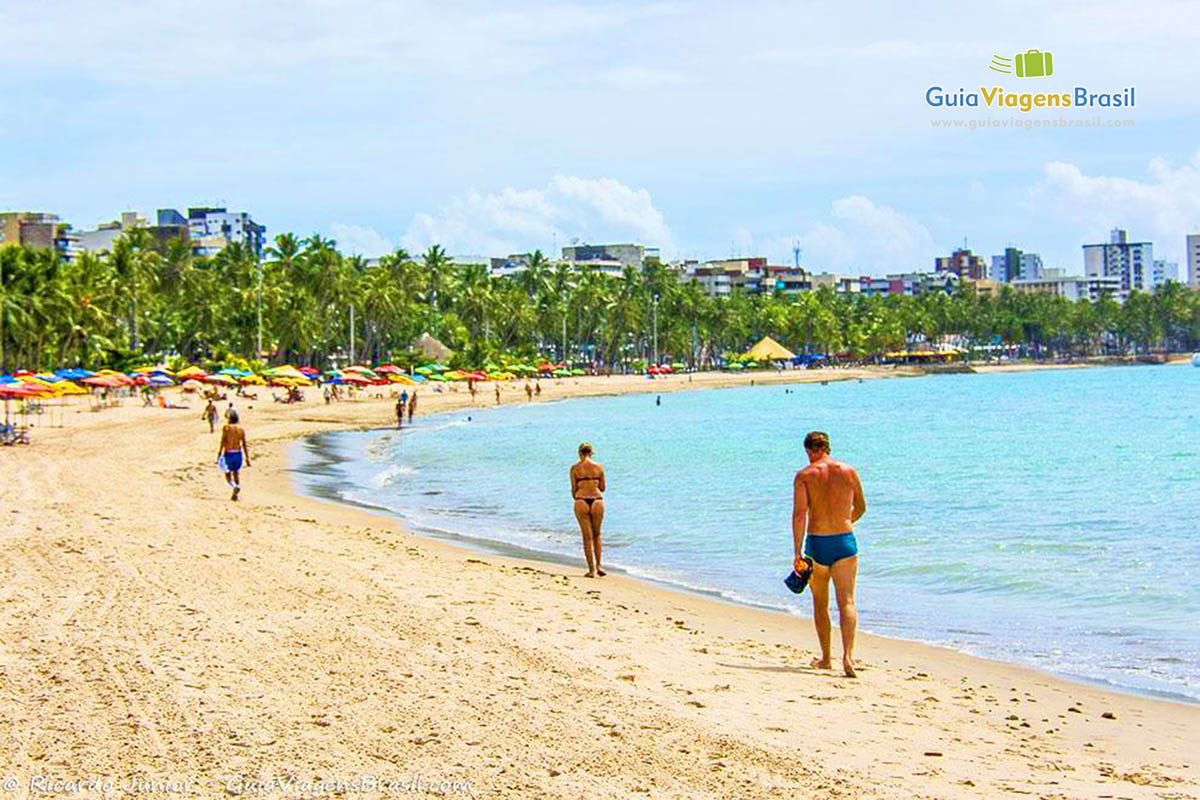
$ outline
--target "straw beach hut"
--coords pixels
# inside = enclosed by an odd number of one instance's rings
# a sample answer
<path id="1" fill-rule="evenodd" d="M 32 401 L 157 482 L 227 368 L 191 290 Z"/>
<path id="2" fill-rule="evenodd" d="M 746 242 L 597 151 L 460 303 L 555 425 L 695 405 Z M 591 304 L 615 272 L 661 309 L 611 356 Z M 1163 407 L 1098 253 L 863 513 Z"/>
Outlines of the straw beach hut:
<path id="1" fill-rule="evenodd" d="M 444 361 L 448 359 L 453 355 L 454 351 L 449 348 L 433 336 L 426 332 L 412 343 L 412 349 L 421 351 L 427 357 L 439 361 Z"/>
<path id="2" fill-rule="evenodd" d="M 788 361 L 796 356 L 769 336 L 764 336 L 757 344 L 744 354 L 745 358 L 761 362 L 774 361 Z"/>

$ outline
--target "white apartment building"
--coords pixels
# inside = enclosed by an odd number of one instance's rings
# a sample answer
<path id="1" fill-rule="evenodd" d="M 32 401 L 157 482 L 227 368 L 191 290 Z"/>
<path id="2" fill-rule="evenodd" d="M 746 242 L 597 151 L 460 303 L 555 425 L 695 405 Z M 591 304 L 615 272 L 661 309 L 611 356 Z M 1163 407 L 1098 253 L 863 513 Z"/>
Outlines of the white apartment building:
<path id="1" fill-rule="evenodd" d="M 1090 277 L 1117 277 L 1120 281 L 1121 300 L 1131 291 L 1150 291 L 1153 265 L 1153 244 L 1148 242 L 1129 242 L 1124 229 L 1112 229 L 1110 236 L 1110 242 L 1106 244 L 1084 244 L 1083 249 L 1085 274 Z"/>
<path id="2" fill-rule="evenodd" d="M 1156 289 L 1162 287 L 1168 282 L 1179 282 L 1179 266 L 1177 262 L 1170 262 L 1160 259 L 1156 259 L 1153 263 L 1151 274 L 1151 288 Z"/>
<path id="3" fill-rule="evenodd" d="M 188 209 L 187 222 L 193 253 L 200 256 L 212 256 L 230 244 L 239 243 L 261 258 L 265 239 L 265 227 L 255 223 L 247 212 L 229 212 L 224 207 L 198 207 Z M 166 211 L 169 215 L 174 210 L 159 210 L 160 218 Z M 175 217 L 181 217 L 174 211 Z"/>
<path id="4" fill-rule="evenodd" d="M 1189 234 L 1186 238 L 1186 248 L 1187 282 L 1189 287 L 1193 289 L 1200 290 L 1200 234 Z"/>
<path id="5" fill-rule="evenodd" d="M 1011 283 L 1013 289 L 1019 291 L 1038 292 L 1061 296 L 1071 301 L 1085 299 L 1094 302 L 1106 293 L 1121 301 L 1127 295 L 1121 291 L 1121 280 L 1119 276 L 1066 276 L 1059 274 L 1061 270 L 1046 270 L 1054 274 L 1035 280 L 1018 280 Z"/>

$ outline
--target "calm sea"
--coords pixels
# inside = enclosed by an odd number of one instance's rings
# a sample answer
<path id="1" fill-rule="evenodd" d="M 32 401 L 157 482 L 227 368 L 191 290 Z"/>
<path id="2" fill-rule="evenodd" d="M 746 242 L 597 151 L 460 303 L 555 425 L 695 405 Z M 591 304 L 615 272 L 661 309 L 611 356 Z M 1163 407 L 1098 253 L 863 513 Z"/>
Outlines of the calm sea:
<path id="1" fill-rule="evenodd" d="M 808 596 L 798 601 L 781 584 L 791 562 L 790 505 L 792 476 L 804 460 L 800 440 L 809 428 L 830 432 L 835 456 L 859 467 L 870 509 L 857 528 L 861 554 L 858 599 L 862 628 L 875 633 L 935 643 L 1138 692 L 1200 701 L 1200 368 L 1146 366 L 712 390 L 662 395 L 661 407 L 652 394 L 506 406 L 425 418 L 401 434 L 385 431 L 332 434 L 300 444 L 300 487 L 322 496 L 386 509 L 427 532 L 480 538 L 512 548 L 583 561 L 566 478 L 580 440 L 592 441 L 608 475 L 604 545 L 606 564 L 629 573 L 743 602 L 809 613 Z"/>

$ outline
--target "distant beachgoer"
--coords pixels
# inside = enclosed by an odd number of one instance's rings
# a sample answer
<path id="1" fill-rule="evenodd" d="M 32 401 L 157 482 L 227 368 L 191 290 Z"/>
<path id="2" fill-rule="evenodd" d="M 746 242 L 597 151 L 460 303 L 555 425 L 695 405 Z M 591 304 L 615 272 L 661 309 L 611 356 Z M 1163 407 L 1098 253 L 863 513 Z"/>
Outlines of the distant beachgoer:
<path id="1" fill-rule="evenodd" d="M 210 427 L 210 433 L 215 432 L 215 423 L 218 417 L 217 409 L 211 399 L 209 399 L 206 404 L 205 408 L 202 412 L 201 419 L 207 421 Z"/>
<path id="2" fill-rule="evenodd" d="M 540 397 L 542 391 L 540 381 L 536 381 L 535 384 L 535 396 Z"/>
<path id="3" fill-rule="evenodd" d="M 229 400 L 228 406 L 224 413 L 225 422 L 229 422 L 231 417 L 232 416 L 236 415 L 236 411 L 234 408 L 233 402 Z"/>
<path id="4" fill-rule="evenodd" d="M 500 387 L 498 383 L 495 387 L 495 392 L 496 404 L 499 405 L 501 404 L 501 396 Z"/>
<path id="5" fill-rule="evenodd" d="M 659 396 L 656 396 L 656 406 L 661 406 L 661 395 L 657 395 Z"/>
<path id="6" fill-rule="evenodd" d="M 472 403 L 474 403 L 476 399 L 476 388 L 475 383 L 473 379 L 468 379 L 468 387 L 471 397 Z"/>
<path id="7" fill-rule="evenodd" d="M 533 398 L 533 389 L 530 383 L 527 381 L 524 387 L 524 390 L 527 395 L 527 401 L 531 402 Z"/>
<path id="8" fill-rule="evenodd" d="M 400 407 L 407 407 L 408 397 L 409 397 L 406 389 L 402 389 L 399 400 Z"/>
<path id="9" fill-rule="evenodd" d="M 331 391 L 330 387 L 327 383 L 323 388 L 323 395 L 325 404 L 329 405 L 331 402 Z"/>
<path id="10" fill-rule="evenodd" d="M 240 493 L 240 470 L 243 466 L 250 467 L 250 456 L 244 430 L 239 426 L 239 416 L 236 410 L 230 408 L 228 412 L 228 421 L 223 427 L 218 454 L 218 462 L 225 474 L 226 481 L 232 488 L 231 501 L 237 501 Z"/>
<path id="11" fill-rule="evenodd" d="M 843 650 L 843 670 L 846 677 L 856 677 L 853 655 L 857 618 L 854 595 L 859 552 L 852 525 L 865 514 L 867 507 L 860 479 L 853 466 L 831 459 L 828 434 L 814 430 L 805 436 L 804 445 L 809 464 L 795 474 L 792 523 L 795 559 L 807 554 L 814 562 L 811 586 L 814 608 L 814 621 L 821 651 L 821 657 L 813 659 L 811 667 L 822 669 L 831 669 L 830 638 L 829 585 L 831 578 L 836 591 Z"/>
<path id="12" fill-rule="evenodd" d="M 403 397 L 402 397 L 396 401 L 395 412 L 397 423 L 397 428 L 402 430 L 406 408 L 406 405 Z"/>
<path id="13" fill-rule="evenodd" d="M 574 501 L 574 512 L 581 529 L 584 551 L 588 566 L 586 577 L 606 576 L 606 572 L 601 568 L 601 527 L 604 514 L 603 493 L 606 489 L 605 471 L 600 464 L 592 460 L 593 448 L 588 442 L 582 442 L 578 449 L 579 461 L 571 467 L 569 472 L 572 497 Z"/>
<path id="14" fill-rule="evenodd" d="M 417 404 L 417 392 L 415 389 L 408 402 L 408 420 L 410 424 L 416 412 Z"/>

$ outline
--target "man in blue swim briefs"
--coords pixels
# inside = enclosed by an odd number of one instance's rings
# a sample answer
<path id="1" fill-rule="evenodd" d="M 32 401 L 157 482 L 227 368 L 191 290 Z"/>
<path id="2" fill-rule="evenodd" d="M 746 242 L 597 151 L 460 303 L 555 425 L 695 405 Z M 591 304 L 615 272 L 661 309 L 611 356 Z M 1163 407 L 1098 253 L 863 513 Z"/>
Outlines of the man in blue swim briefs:
<path id="1" fill-rule="evenodd" d="M 228 413 L 228 423 L 223 427 L 218 454 L 218 462 L 225 475 L 226 482 L 232 488 L 231 501 L 237 501 L 240 493 L 240 471 L 243 466 L 250 467 L 250 456 L 245 433 L 239 424 L 239 416 L 237 411 L 231 407 Z"/>
<path id="2" fill-rule="evenodd" d="M 836 592 L 843 649 L 843 667 L 846 677 L 856 677 L 853 655 L 857 616 L 854 599 L 858 551 L 852 525 L 863 516 L 867 507 L 859 476 L 852 466 L 831 459 L 828 433 L 813 431 L 805 436 L 804 445 L 809 464 L 795 475 L 792 525 L 795 557 L 803 553 L 813 559 L 814 567 L 810 583 L 814 606 L 814 619 L 822 656 L 812 661 L 812 668 L 831 669 L 830 643 L 829 584 L 832 579 Z"/>

